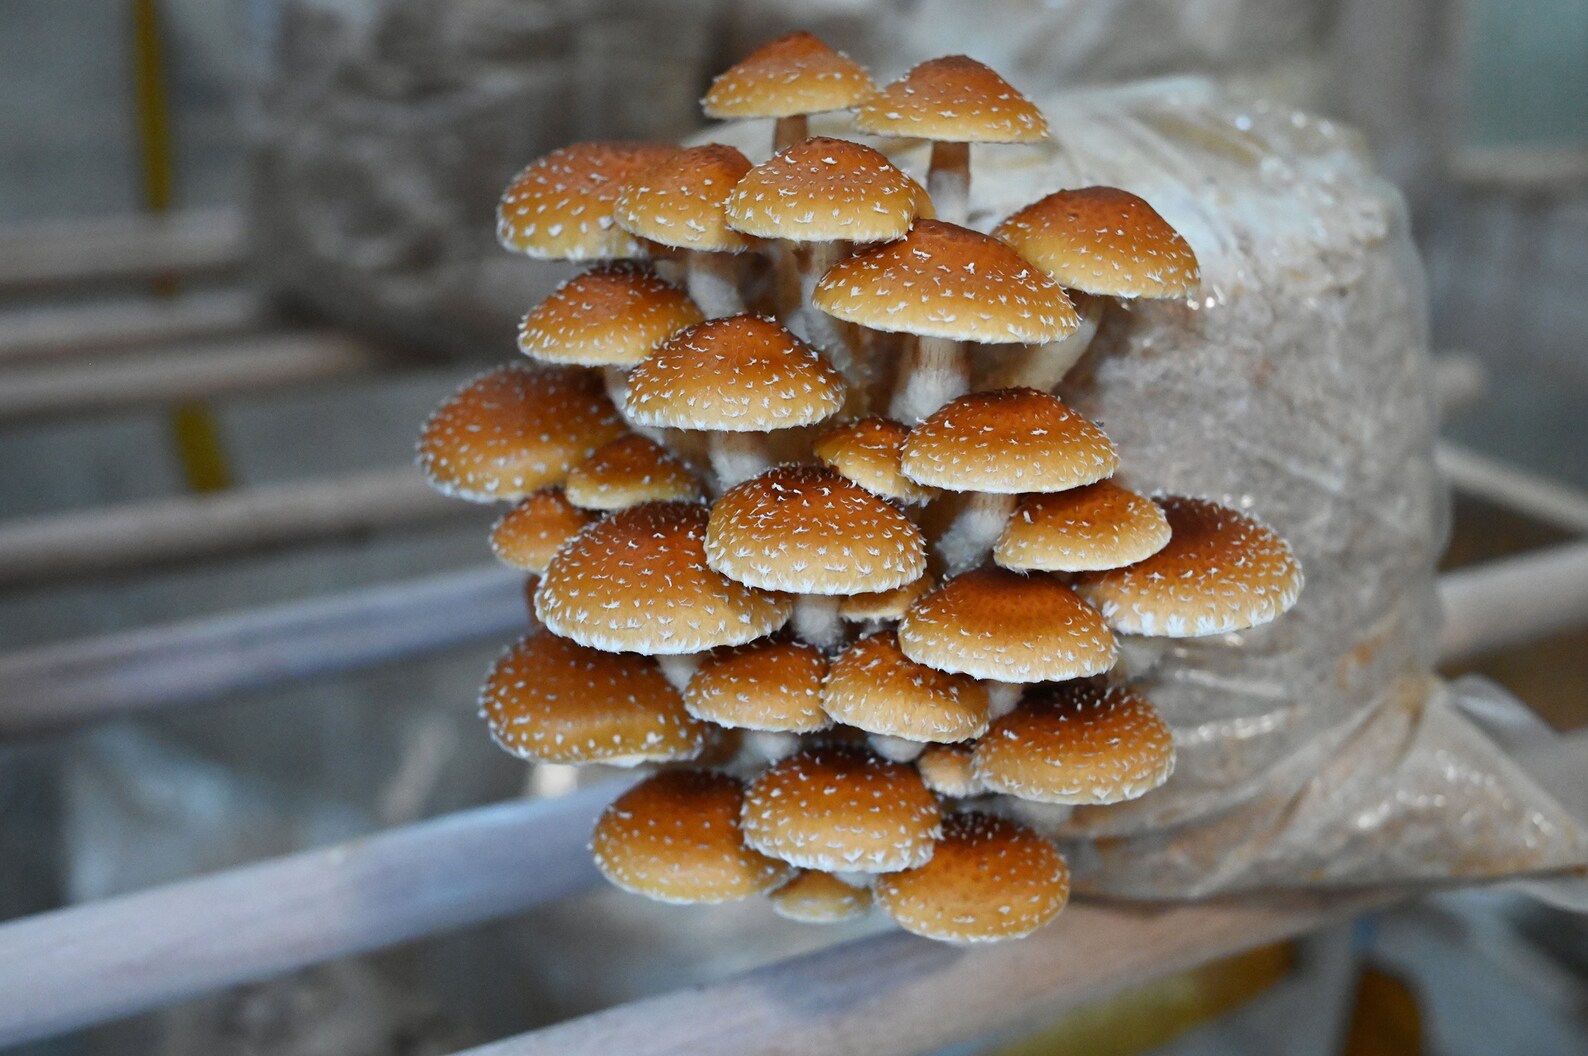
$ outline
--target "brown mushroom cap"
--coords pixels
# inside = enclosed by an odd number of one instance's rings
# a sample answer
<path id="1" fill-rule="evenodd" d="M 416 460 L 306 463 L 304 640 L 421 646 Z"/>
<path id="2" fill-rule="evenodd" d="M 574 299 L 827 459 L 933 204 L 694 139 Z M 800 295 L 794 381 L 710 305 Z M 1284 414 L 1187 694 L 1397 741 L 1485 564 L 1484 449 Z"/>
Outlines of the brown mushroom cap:
<path id="1" fill-rule="evenodd" d="M 1076 591 L 1102 611 L 1109 624 L 1126 633 L 1176 638 L 1223 634 L 1258 626 L 1278 618 L 1295 604 L 1303 585 L 1302 570 L 1288 544 L 1273 530 L 1250 517 L 1208 500 L 1165 496 L 1156 500 L 1166 515 L 1172 534 L 1168 544 L 1149 558 L 1124 568 L 1083 574 L 1076 581 Z"/>
<path id="2" fill-rule="evenodd" d="M 874 91 L 874 84 L 865 69 L 808 32 L 795 32 L 772 40 L 715 78 L 701 105 L 706 115 L 716 119 L 745 118 L 776 118 L 851 108 Z"/>
<path id="3" fill-rule="evenodd" d="M 871 733 L 921 742 L 954 742 L 978 737 L 989 727 L 988 695 L 984 687 L 972 677 L 940 671 L 912 661 L 901 652 L 893 631 L 875 634 L 855 642 L 834 660 L 823 687 L 822 705 L 827 714 L 838 721 Z"/>
<path id="4" fill-rule="evenodd" d="M 792 880 L 773 891 L 770 896 L 773 910 L 780 916 L 803 923 L 816 924 L 837 923 L 864 915 L 872 905 L 870 890 L 846 883 L 829 873 L 813 870 L 802 870 Z"/>
<path id="5" fill-rule="evenodd" d="M 823 357 L 775 321 L 748 313 L 706 321 L 675 334 L 629 374 L 625 411 L 638 425 L 731 432 L 764 432 L 813 424 L 832 416 L 841 408 L 846 389 L 843 377 Z"/>
<path id="6" fill-rule="evenodd" d="M 1062 285 L 1100 296 L 1161 298 L 1182 297 L 1195 293 L 1201 280 L 1198 262 L 1188 243 L 1148 203 L 1134 194 L 1112 187 L 1091 187 L 1056 192 L 1014 213 L 993 232 Z"/>
<path id="7" fill-rule="evenodd" d="M 1048 123 L 1039 109 L 988 66 L 962 55 L 952 55 L 925 61 L 859 104 L 855 118 L 856 128 L 869 133 L 958 142 L 1039 142 L 1048 138 Z"/>
<path id="8" fill-rule="evenodd" d="M 744 846 L 737 821 L 743 798 L 743 785 L 730 775 L 698 770 L 673 770 L 652 776 L 620 795 L 600 816 L 591 839 L 591 853 L 599 870 L 615 887 L 669 903 L 717 903 L 742 899 L 778 886 L 792 873 L 786 865 Z"/>
<path id="9" fill-rule="evenodd" d="M 681 696 L 650 658 L 597 651 L 545 632 L 535 632 L 520 640 L 494 664 L 480 695 L 480 706 L 494 739 L 509 752 L 533 761 L 565 764 L 602 763 L 625 766 L 646 762 L 695 758 L 703 747 L 706 725 L 687 713 Z"/>
<path id="10" fill-rule="evenodd" d="M 628 366 L 641 361 L 672 333 L 702 321 L 705 316 L 684 292 L 660 279 L 647 268 L 626 261 L 601 265 L 567 281 L 527 314 L 520 324 L 518 346 L 523 353 L 537 360 L 591 366 Z"/>
<path id="11" fill-rule="evenodd" d="M 939 490 L 914 481 L 904 475 L 901 468 L 901 455 L 911 429 L 902 423 L 881 417 L 868 417 L 829 429 L 815 442 L 814 453 L 819 460 L 869 491 L 884 498 L 909 504 L 928 502 L 939 494 Z"/>
<path id="12" fill-rule="evenodd" d="M 912 767 L 887 761 L 863 749 L 821 746 L 786 757 L 758 776 L 748 787 L 740 823 L 747 843 L 764 853 L 804 868 L 828 871 L 888 872 L 921 864 L 930 857 L 941 819 L 939 804 Z"/>
<path id="13" fill-rule="evenodd" d="M 870 620 L 895 620 L 900 618 L 916 600 L 936 588 L 936 582 L 930 575 L 924 574 L 914 581 L 888 591 L 867 592 L 843 597 L 839 605 L 839 614 L 841 618 L 853 621 Z"/>
<path id="14" fill-rule="evenodd" d="M 830 723 L 821 705 L 823 680 L 828 670 L 828 660 L 818 648 L 802 642 L 766 639 L 712 655 L 702 663 L 684 691 L 685 705 L 694 716 L 727 727 L 766 731 L 804 733 L 825 729 Z"/>
<path id="15" fill-rule="evenodd" d="M 737 148 L 713 143 L 682 150 L 632 179 L 617 198 L 614 215 L 618 224 L 630 233 L 670 247 L 713 252 L 741 252 L 751 246 L 751 239 L 728 225 L 727 201 L 737 184 L 752 169 L 751 163 Z"/>
<path id="16" fill-rule="evenodd" d="M 706 563 L 704 541 L 709 511 L 702 505 L 676 502 L 647 504 L 616 512 L 581 532 L 558 551 L 536 593 L 536 615 L 551 631 L 597 649 L 655 654 L 680 654 L 747 642 L 778 630 L 792 613 L 792 600 L 735 582 L 711 569 Z"/>
<path id="17" fill-rule="evenodd" d="M 589 458 L 571 470 L 565 483 L 566 494 L 574 504 L 587 509 L 610 510 L 626 508 L 647 502 L 698 499 L 701 494 L 700 484 L 689 467 L 662 445 L 644 436 L 631 434 L 606 443 Z"/>
<path id="18" fill-rule="evenodd" d="M 571 468 L 623 431 L 623 423 L 607 398 L 599 375 L 568 368 L 529 368 L 512 366 L 499 368 L 474 379 L 440 405 L 424 425 L 418 447 L 418 462 L 433 486 L 444 493 L 477 502 L 519 500 L 545 486 L 561 482 Z"/>
<path id="19" fill-rule="evenodd" d="M 962 798 L 977 795 L 986 790 L 974 773 L 972 761 L 975 743 L 929 744 L 913 762 L 927 787 L 941 796 L 953 798 Z"/>
<path id="20" fill-rule="evenodd" d="M 873 891 L 877 903 L 905 930 L 936 940 L 958 943 L 972 943 L 1024 937 L 1054 919 L 1067 904 L 1070 886 L 1068 866 L 1053 845 L 1029 829 L 1002 818 L 980 813 L 960 813 L 944 820 L 942 836 L 931 859 L 923 866 L 877 878 Z"/>
<path id="21" fill-rule="evenodd" d="M 1172 734 L 1151 704 L 1132 687 L 1109 687 L 1089 681 L 1069 683 L 1023 701 L 1016 709 L 994 721 L 986 736 L 975 746 L 974 773 L 989 789 L 1032 801 L 1063 804 L 1110 804 L 1137 798 L 1164 783 L 1173 771 L 1175 758 Z"/>
<path id="22" fill-rule="evenodd" d="M 511 181 L 498 206 L 497 238 L 505 248 L 539 259 L 587 260 L 642 257 L 647 254 L 640 242 L 614 222 L 613 207 L 619 193 L 631 179 L 676 153 L 678 148 L 668 144 L 608 141 L 579 143 L 554 151 L 525 168 Z"/>
<path id="23" fill-rule="evenodd" d="M 900 238 L 909 229 L 919 210 L 918 185 L 877 150 L 854 142 L 826 137 L 813 137 L 789 147 L 749 171 L 735 187 L 726 204 L 731 227 L 755 236 L 802 242 L 838 241 L 873 242 Z"/>
<path id="24" fill-rule="evenodd" d="M 986 566 L 953 578 L 915 603 L 898 626 L 900 649 L 914 661 L 942 670 L 1011 683 L 1067 680 L 1107 672 L 1116 661 L 1117 643 L 1100 615 L 1054 576 L 1041 573 L 1024 574 Z"/>
<path id="25" fill-rule="evenodd" d="M 916 580 L 925 572 L 925 541 L 916 525 L 899 510 L 824 466 L 778 466 L 729 490 L 713 505 L 704 545 L 710 566 L 737 581 L 765 589 L 824 595 L 888 590 Z"/>
<path id="26" fill-rule="evenodd" d="M 1054 396 L 1028 387 L 967 394 L 947 403 L 910 432 L 900 455 L 902 472 L 913 481 L 949 490 L 1003 494 L 1062 491 L 1107 478 L 1118 468 L 1118 454 L 1102 430 Z"/>
<path id="27" fill-rule="evenodd" d="M 1167 518 L 1157 504 L 1106 479 L 1074 490 L 1024 497 L 993 548 L 996 562 L 1007 568 L 1070 572 L 1109 569 L 1142 561 L 1168 544 L 1171 533 Z"/>
<path id="28" fill-rule="evenodd" d="M 1063 289 L 998 239 L 937 220 L 919 220 L 904 238 L 864 250 L 832 267 L 816 284 L 813 305 L 832 316 L 879 330 L 986 343 L 1045 343 L 1075 332 L 1081 319 Z"/>
<path id="29" fill-rule="evenodd" d="M 597 518 L 569 502 L 561 488 L 545 488 L 529 496 L 497 521 L 490 534 L 490 544 L 495 555 L 506 564 L 538 575 L 543 574 L 552 557 L 563 544 Z"/>

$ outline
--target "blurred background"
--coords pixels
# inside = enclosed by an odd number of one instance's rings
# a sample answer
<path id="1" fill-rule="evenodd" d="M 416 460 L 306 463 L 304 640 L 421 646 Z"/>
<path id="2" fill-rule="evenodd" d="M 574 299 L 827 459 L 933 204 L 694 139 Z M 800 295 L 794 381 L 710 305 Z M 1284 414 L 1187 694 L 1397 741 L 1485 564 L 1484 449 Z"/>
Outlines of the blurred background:
<path id="1" fill-rule="evenodd" d="M 491 215 L 499 189 L 524 162 L 574 138 L 676 138 L 700 127 L 696 101 L 710 77 L 764 39 L 808 28 L 888 77 L 927 56 L 961 50 L 992 65 L 1029 94 L 1125 79 L 1199 75 L 1350 123 L 1407 200 L 1429 280 L 1431 335 L 1447 410 L 1443 459 L 1458 489 L 1448 568 L 1536 548 L 1588 531 L 1588 3 L 1568 0 L 807 0 L 0 0 L 0 686 L 69 666 L 83 725 L 47 729 L 25 712 L 0 731 L 0 920 L 323 843 L 521 793 L 524 772 L 479 731 L 472 694 L 497 644 L 374 642 L 360 671 L 284 663 L 261 674 L 188 679 L 167 669 L 162 641 L 194 648 L 196 620 L 237 619 L 241 636 L 265 633 L 249 616 L 481 564 L 491 511 L 436 500 L 408 464 L 419 421 L 473 367 L 509 357 L 513 320 L 564 273 L 525 267 L 495 250 Z M 1588 927 L 1494 890 L 1442 896 L 1368 922 L 1255 953 L 1092 1007 L 1027 1039 L 992 1039 L 965 1052 L 1588 1053 Z M 832 940 L 750 908 L 679 913 L 603 892 L 511 922 L 344 961 L 25 1049 L 36 1054 L 441 1053 Z M 1462 666 L 1506 685 L 1561 731 L 1588 728 L 1588 636 L 1579 630 Z M 92 682 L 94 667 L 137 646 L 149 662 L 113 687 Z"/>

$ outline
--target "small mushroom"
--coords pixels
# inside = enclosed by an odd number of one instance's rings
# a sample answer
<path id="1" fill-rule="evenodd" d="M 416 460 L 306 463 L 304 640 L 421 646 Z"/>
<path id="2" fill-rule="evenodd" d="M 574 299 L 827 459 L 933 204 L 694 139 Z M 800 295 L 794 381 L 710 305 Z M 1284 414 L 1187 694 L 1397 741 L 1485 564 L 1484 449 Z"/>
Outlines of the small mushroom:
<path id="1" fill-rule="evenodd" d="M 939 489 L 913 481 L 902 472 L 901 463 L 903 449 L 911 430 L 901 423 L 880 417 L 868 417 L 831 428 L 817 439 L 813 452 L 817 459 L 867 490 L 883 498 L 906 505 L 917 505 L 927 502 L 941 494 Z"/>
<path id="2" fill-rule="evenodd" d="M 1004 527 L 993 549 L 995 562 L 1010 569 L 1067 572 L 1106 570 L 1140 562 L 1163 548 L 1170 540 L 1171 528 L 1159 505 L 1107 479 L 1070 490 L 1024 496 Z"/>
<path id="3" fill-rule="evenodd" d="M 929 789 L 942 796 L 950 798 L 966 798 L 982 794 L 986 789 L 974 772 L 972 763 L 975 743 L 929 744 L 915 760 L 916 769 Z"/>
<path id="4" fill-rule="evenodd" d="M 585 527 L 596 520 L 595 515 L 577 507 L 567 499 L 562 488 L 544 488 L 527 497 L 496 522 L 491 531 L 490 542 L 493 553 L 506 564 L 541 576 L 558 549 Z"/>
<path id="5" fill-rule="evenodd" d="M 705 115 L 714 119 L 776 118 L 772 150 L 778 151 L 808 138 L 808 114 L 850 109 L 874 92 L 874 83 L 864 68 L 808 32 L 793 32 L 770 41 L 715 78 L 701 103 Z"/>
<path id="6" fill-rule="evenodd" d="M 901 652 L 893 632 L 883 632 L 858 640 L 834 660 L 823 687 L 822 707 L 833 719 L 872 734 L 922 743 L 963 741 L 979 737 L 988 729 L 988 695 L 981 684 L 969 676 L 947 673 L 912 661 Z"/>
<path id="7" fill-rule="evenodd" d="M 608 260 L 647 257 L 645 245 L 614 222 L 613 210 L 618 194 L 631 179 L 679 151 L 674 145 L 638 142 L 600 141 L 576 144 L 553 151 L 516 174 L 498 203 L 497 236 L 504 248 L 543 260 Z"/>
<path id="8" fill-rule="evenodd" d="M 685 689 L 685 705 L 692 715 L 720 726 L 775 733 L 809 733 L 827 728 L 831 723 L 821 704 L 823 680 L 828 670 L 828 659 L 818 648 L 803 642 L 765 639 L 740 647 L 719 651 L 704 661 Z"/>
<path id="9" fill-rule="evenodd" d="M 787 919 L 810 924 L 835 924 L 862 916 L 872 907 L 872 897 L 869 888 L 849 884 L 833 874 L 816 870 L 801 870 L 793 879 L 771 892 L 770 898 L 774 912 Z"/>
<path id="10" fill-rule="evenodd" d="M 631 434 L 606 443 L 588 459 L 573 468 L 569 473 L 564 486 L 567 497 L 573 504 L 588 510 L 618 510 L 650 502 L 700 499 L 702 492 L 700 482 L 686 464 L 662 445 L 646 437 Z"/>

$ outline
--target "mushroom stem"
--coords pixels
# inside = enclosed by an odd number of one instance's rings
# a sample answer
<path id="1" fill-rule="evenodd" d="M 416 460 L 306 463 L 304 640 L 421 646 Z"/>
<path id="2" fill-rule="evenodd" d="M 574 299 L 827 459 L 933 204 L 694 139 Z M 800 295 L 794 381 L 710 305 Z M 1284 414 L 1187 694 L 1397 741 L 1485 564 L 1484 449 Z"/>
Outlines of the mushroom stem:
<path id="1" fill-rule="evenodd" d="M 968 363 L 960 342 L 940 337 L 918 336 L 908 360 L 896 381 L 890 412 L 891 417 L 910 426 L 917 424 L 948 402 L 969 391 Z"/>
<path id="2" fill-rule="evenodd" d="M 765 434 L 750 432 L 711 432 L 709 442 L 709 458 L 717 480 L 719 491 L 724 491 L 763 472 L 771 466 Z"/>
<path id="3" fill-rule="evenodd" d="M 773 141 L 773 152 L 777 153 L 809 138 L 809 130 L 808 115 L 798 114 L 776 119 Z"/>
<path id="4" fill-rule="evenodd" d="M 603 379 L 607 396 L 631 430 L 659 443 L 663 443 L 665 434 L 660 429 L 636 425 L 625 409 L 628 389 L 627 371 L 622 367 L 615 365 L 609 365 L 602 368 Z"/>
<path id="5" fill-rule="evenodd" d="M 790 328 L 801 338 L 824 353 L 835 368 L 843 374 L 854 396 L 863 387 L 863 380 L 858 374 L 855 350 L 856 328 L 816 308 L 813 303 L 815 287 L 824 274 L 848 255 L 850 243 L 841 240 L 800 244 L 797 251 L 799 278 L 798 306 L 795 310 Z"/>
<path id="6" fill-rule="evenodd" d="M 980 566 L 986 559 L 1015 509 L 1016 495 L 978 493 L 971 496 L 963 508 L 935 543 L 935 549 L 944 564 L 946 575 L 956 575 Z"/>
<path id="7" fill-rule="evenodd" d="M 574 791 L 578 786 L 578 767 L 569 764 L 537 763 L 531 768 L 526 787 L 526 794 L 538 798 L 556 798 Z"/>
<path id="8" fill-rule="evenodd" d="M 1150 637 L 1134 634 L 1117 634 L 1116 638 L 1118 651 L 1118 659 L 1115 666 L 1106 676 L 1110 681 L 1127 682 L 1145 677 L 1163 661 L 1173 643 L 1173 639 Z"/>
<path id="9" fill-rule="evenodd" d="M 1071 293 L 1082 318 L 1078 329 L 1064 338 L 1042 345 L 1028 347 L 1005 358 L 1003 368 L 995 373 L 986 387 L 993 389 L 1024 387 L 1050 392 L 1084 354 L 1095 336 L 1106 304 L 1106 298 Z"/>
<path id="10" fill-rule="evenodd" d="M 917 758 L 925 748 L 924 743 L 887 735 L 871 734 L 867 739 L 869 747 L 877 754 L 888 760 L 899 763 L 908 763 Z"/>
<path id="11" fill-rule="evenodd" d="M 687 264 L 687 285 L 690 296 L 707 318 L 718 318 L 737 314 L 745 310 L 739 283 L 739 264 L 737 256 L 731 253 L 695 250 L 689 253 Z"/>
<path id="12" fill-rule="evenodd" d="M 801 595 L 795 602 L 792 621 L 796 635 L 805 642 L 822 649 L 829 649 L 838 644 L 842 636 L 842 622 L 839 616 L 840 597 L 828 595 Z"/>
<path id="13" fill-rule="evenodd" d="M 698 669 L 700 662 L 696 654 L 663 654 L 655 657 L 661 672 L 672 686 L 682 692 Z"/>
<path id="14" fill-rule="evenodd" d="M 986 681 L 984 685 L 988 695 L 990 717 L 995 720 L 1013 711 L 1018 704 L 1025 689 L 1024 684 L 995 681 Z"/>
<path id="15" fill-rule="evenodd" d="M 970 148 L 968 143 L 936 141 L 932 146 L 928 179 L 928 190 L 937 218 L 946 222 L 961 225 L 965 224 L 968 214 L 968 196 L 970 180 Z"/>
<path id="16" fill-rule="evenodd" d="M 774 762 L 792 754 L 800 748 L 801 743 L 798 735 L 790 732 L 754 730 L 744 730 L 742 742 L 742 752 L 766 762 Z"/>

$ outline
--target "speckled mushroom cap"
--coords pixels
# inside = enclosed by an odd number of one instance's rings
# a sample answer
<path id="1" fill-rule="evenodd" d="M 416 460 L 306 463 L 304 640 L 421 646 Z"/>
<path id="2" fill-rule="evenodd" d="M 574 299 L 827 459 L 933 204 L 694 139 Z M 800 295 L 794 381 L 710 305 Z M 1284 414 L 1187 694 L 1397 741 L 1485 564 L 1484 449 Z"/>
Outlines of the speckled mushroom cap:
<path id="1" fill-rule="evenodd" d="M 687 713 L 681 696 L 649 657 L 601 652 L 543 631 L 524 637 L 495 663 L 481 692 L 480 707 L 494 739 L 509 752 L 534 761 L 565 764 L 602 763 L 621 766 L 694 758 L 703 747 L 706 725 Z"/>
<path id="2" fill-rule="evenodd" d="M 842 406 L 846 389 L 842 376 L 819 354 L 776 321 L 749 313 L 706 321 L 675 334 L 629 374 L 625 411 L 637 425 L 732 432 L 763 432 L 814 424 L 834 415 Z"/>
<path id="3" fill-rule="evenodd" d="M 1107 672 L 1116 661 L 1117 643 L 1101 615 L 1055 577 L 1042 573 L 1024 574 L 986 566 L 953 578 L 915 603 L 898 626 L 900 649 L 911 659 L 940 670 L 969 674 L 973 677 L 1013 683 L 1068 680 Z"/>
<path id="4" fill-rule="evenodd" d="M 606 443 L 588 459 L 571 470 L 565 483 L 566 495 L 576 505 L 587 509 L 604 510 L 622 509 L 648 502 L 698 499 L 702 493 L 700 483 L 688 466 L 662 445 L 644 436 L 631 434 Z"/>
<path id="5" fill-rule="evenodd" d="M 750 238 L 728 226 L 727 202 L 736 185 L 751 169 L 751 162 L 735 147 L 712 143 L 682 150 L 632 179 L 617 198 L 614 215 L 618 224 L 630 233 L 670 247 L 713 252 L 741 252 L 751 245 Z"/>
<path id="6" fill-rule="evenodd" d="M 823 729 L 831 724 L 821 705 L 823 679 L 828 671 L 828 659 L 818 648 L 802 642 L 766 639 L 733 649 L 720 651 L 705 660 L 691 679 L 684 694 L 686 708 L 696 717 L 727 727 L 766 731 L 804 733 Z"/>
<path id="7" fill-rule="evenodd" d="M 1223 634 L 1258 626 L 1276 619 L 1294 605 L 1304 584 L 1301 568 L 1288 544 L 1274 531 L 1250 517 L 1208 500 L 1165 496 L 1156 500 L 1167 516 L 1172 535 L 1168 544 L 1151 557 L 1122 569 L 1082 574 L 1076 581 L 1076 590 L 1104 614 L 1110 625 L 1127 633 L 1177 638 Z"/>
<path id="8" fill-rule="evenodd" d="M 673 770 L 652 776 L 623 793 L 601 814 L 591 839 L 591 854 L 600 872 L 619 889 L 669 903 L 718 903 L 746 898 L 783 884 L 793 871 L 785 864 L 745 847 L 737 826 L 744 788 L 737 779 L 725 774 L 698 770 Z"/>
<path id="9" fill-rule="evenodd" d="M 837 923 L 862 916 L 871 908 L 872 900 L 869 889 L 851 885 L 829 873 L 813 870 L 802 870 L 792 880 L 773 891 L 770 896 L 773 910 L 780 916 L 803 923 L 816 924 Z"/>
<path id="10" fill-rule="evenodd" d="M 507 565 L 540 575 L 544 573 L 552 557 L 564 543 L 597 518 L 569 502 L 561 488 L 545 488 L 526 498 L 496 522 L 490 536 L 490 544 L 494 554 Z"/>
<path id="11" fill-rule="evenodd" d="M 841 618 L 853 621 L 872 620 L 895 620 L 901 618 L 915 600 L 936 588 L 936 581 L 927 573 L 913 581 L 888 591 L 867 592 L 843 597 L 839 605 L 839 614 Z"/>
<path id="12" fill-rule="evenodd" d="M 987 343 L 1045 343 L 1066 336 L 1079 328 L 1079 315 L 1063 289 L 998 239 L 938 220 L 919 220 L 904 238 L 864 250 L 832 267 L 818 282 L 812 300 L 817 308 L 840 319 L 880 330 Z"/>
<path id="13" fill-rule="evenodd" d="M 868 417 L 829 429 L 815 442 L 814 453 L 819 460 L 874 494 L 906 504 L 925 503 L 940 494 L 939 490 L 914 481 L 903 474 L 900 460 L 910 429 L 902 423 L 881 417 Z"/>
<path id="14" fill-rule="evenodd" d="M 914 581 L 925 572 L 925 541 L 919 530 L 901 511 L 824 466 L 778 466 L 727 491 L 713 506 L 704 543 L 711 567 L 742 583 L 767 589 L 807 594 L 831 595 L 886 590 Z"/>
<path id="15" fill-rule="evenodd" d="M 923 866 L 878 878 L 872 892 L 876 901 L 904 930 L 936 940 L 957 943 L 975 943 L 1024 937 L 1054 919 L 1067 903 L 1070 889 L 1069 868 L 1053 845 L 1033 831 L 1008 820 L 983 813 L 960 813 L 944 820 L 942 837 L 930 861 Z"/>
<path id="16" fill-rule="evenodd" d="M 886 631 L 863 638 L 851 645 L 833 662 L 823 688 L 822 705 L 827 714 L 838 721 L 871 733 L 921 742 L 955 742 L 977 737 L 986 731 L 989 719 L 987 690 L 972 677 L 940 671 L 912 661 L 900 651 L 893 631 Z"/>
<path id="17" fill-rule="evenodd" d="M 705 560 L 704 541 L 708 510 L 697 503 L 650 503 L 614 513 L 583 531 L 557 551 L 535 595 L 536 616 L 552 631 L 596 649 L 657 654 L 691 653 L 720 646 L 742 644 L 780 629 L 792 612 L 792 600 L 735 582 L 711 569 Z"/>
<path id="18" fill-rule="evenodd" d="M 1199 264 L 1189 244 L 1147 202 L 1135 195 L 1113 187 L 1089 187 L 1054 193 L 1014 213 L 993 231 L 1013 248 L 1064 286 L 1099 295 L 1158 298 L 1183 297 L 1196 293 L 1200 280 Z"/>
<path id="19" fill-rule="evenodd" d="M 1030 495 L 1022 499 L 993 549 L 996 562 L 1007 568 L 1073 572 L 1116 568 L 1143 560 L 1165 547 L 1172 535 L 1167 518 L 1157 504 L 1107 479 L 1072 490 L 1047 494 Z"/>
<path id="20" fill-rule="evenodd" d="M 1135 689 L 1123 686 L 1107 687 L 1092 681 L 1069 683 L 1023 701 L 1016 709 L 996 720 L 974 751 L 975 774 L 989 789 L 1032 801 L 1063 804 L 1111 804 L 1137 798 L 1164 783 L 1173 771 L 1175 758 L 1172 734 L 1151 704 Z"/>
<path id="21" fill-rule="evenodd" d="M 925 61 L 859 104 L 854 120 L 857 128 L 868 133 L 957 142 L 1039 142 L 1048 138 L 1048 123 L 1039 109 L 988 66 L 962 55 L 952 55 Z"/>
<path id="22" fill-rule="evenodd" d="M 761 46 L 733 67 L 716 77 L 701 104 L 706 115 L 716 119 L 785 117 L 850 108 L 874 92 L 874 84 L 865 69 L 808 32 L 795 32 L 775 39 Z"/>
<path id="23" fill-rule="evenodd" d="M 571 468 L 624 430 L 623 423 L 607 398 L 599 375 L 568 368 L 531 368 L 502 367 L 475 378 L 441 404 L 423 426 L 418 446 L 418 463 L 434 487 L 448 495 L 479 502 L 518 500 L 545 486 L 561 482 Z"/>
<path id="24" fill-rule="evenodd" d="M 669 144 L 637 142 L 598 141 L 574 144 L 554 151 L 526 167 L 510 183 L 498 205 L 497 236 L 503 247 L 539 259 L 587 260 L 643 257 L 647 255 L 642 243 L 615 223 L 612 209 L 620 191 L 633 178 L 676 153 L 679 148 Z"/>
<path id="25" fill-rule="evenodd" d="M 910 432 L 901 452 L 901 471 L 912 480 L 947 490 L 1005 494 L 1064 491 L 1109 477 L 1118 466 L 1118 454 L 1103 430 L 1052 395 L 1028 387 L 967 394 L 947 403 Z"/>
<path id="26" fill-rule="evenodd" d="M 747 842 L 759 851 L 803 868 L 831 871 L 888 872 L 920 865 L 930 857 L 942 817 L 938 804 L 912 767 L 887 761 L 863 749 L 830 746 L 808 749 L 780 760 L 753 781 L 747 791 L 740 823 Z"/>
<path id="27" fill-rule="evenodd" d="M 540 361 L 597 366 L 628 366 L 641 361 L 672 333 L 702 321 L 705 316 L 684 292 L 660 279 L 645 266 L 622 262 L 601 265 L 567 281 L 527 314 L 519 326 L 518 347 L 525 354 Z"/>
<path id="28" fill-rule="evenodd" d="M 972 761 L 975 743 L 929 744 L 914 761 L 914 765 L 928 788 L 942 796 L 953 798 L 965 798 L 983 793 L 986 789 L 974 773 Z"/>
<path id="29" fill-rule="evenodd" d="M 737 230 L 756 236 L 802 242 L 831 241 L 873 242 L 898 239 L 909 229 L 919 210 L 918 186 L 879 151 L 851 141 L 814 136 L 789 147 L 749 171 L 733 190 L 726 204 L 730 225 Z"/>

